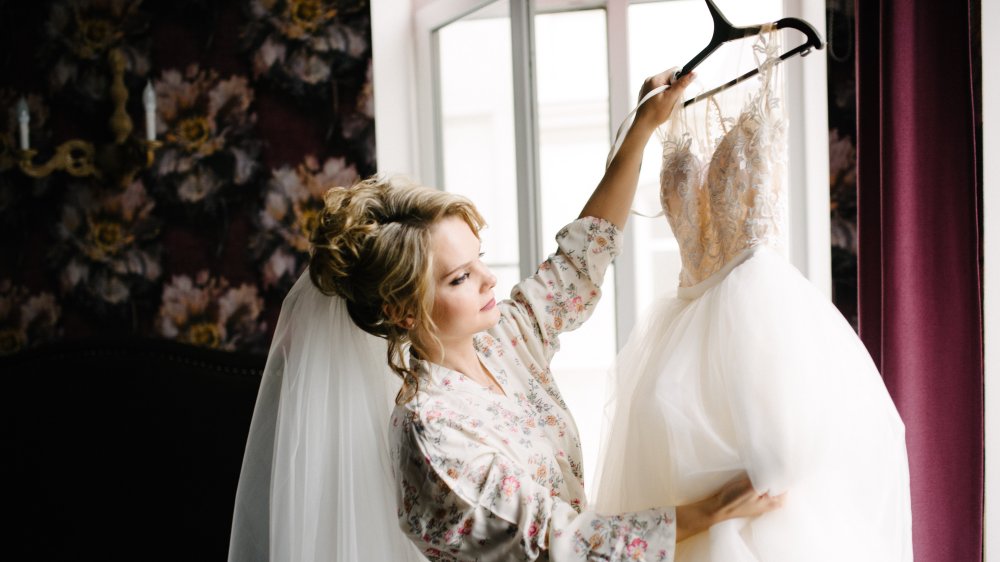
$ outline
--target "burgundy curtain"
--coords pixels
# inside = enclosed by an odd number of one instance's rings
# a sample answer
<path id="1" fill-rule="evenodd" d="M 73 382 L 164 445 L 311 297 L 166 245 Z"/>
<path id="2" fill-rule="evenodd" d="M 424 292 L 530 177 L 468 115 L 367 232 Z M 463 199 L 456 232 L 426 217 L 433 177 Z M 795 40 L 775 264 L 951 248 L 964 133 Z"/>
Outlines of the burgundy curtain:
<path id="1" fill-rule="evenodd" d="M 861 337 L 877 363 L 906 426 L 911 478 L 914 552 L 917 562 L 978 562 L 982 559 L 983 485 L 983 378 L 982 323 L 973 77 L 979 56 L 971 37 L 970 0 L 856 0 L 858 137 L 859 328 Z"/>

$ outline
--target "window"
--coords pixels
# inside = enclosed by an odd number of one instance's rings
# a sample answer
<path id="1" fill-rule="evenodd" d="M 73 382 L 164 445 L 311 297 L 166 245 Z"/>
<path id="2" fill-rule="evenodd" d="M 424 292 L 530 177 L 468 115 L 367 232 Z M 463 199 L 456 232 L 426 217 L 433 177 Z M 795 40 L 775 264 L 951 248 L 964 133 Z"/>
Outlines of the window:
<path id="1" fill-rule="evenodd" d="M 686 62 L 709 42 L 712 24 L 703 0 L 622 1 L 618 0 L 430 0 L 417 13 L 418 73 L 422 179 L 429 184 L 470 197 L 485 214 L 489 227 L 483 234 L 486 261 L 498 275 L 497 295 L 504 295 L 554 249 L 554 233 L 575 217 L 601 177 L 612 136 L 634 103 L 643 77 Z M 588 486 L 596 460 L 607 373 L 638 316 L 654 299 L 676 287 L 680 266 L 678 247 L 664 218 L 632 217 L 627 232 L 625 250 L 605 279 L 603 304 L 580 330 L 562 335 L 562 349 L 553 362 L 553 373 L 576 420 L 582 437 Z M 828 191 L 825 83 L 802 85 L 826 81 L 823 57 L 810 57 L 811 71 L 785 64 L 791 143 L 789 185 L 809 187 L 790 191 L 792 261 L 820 286 L 829 285 Z M 750 25 L 790 15 L 822 22 L 823 0 L 715 0 L 734 25 Z M 635 209 L 650 215 L 658 213 L 659 142 L 654 135 L 646 151 Z M 748 45 L 730 45 L 730 55 L 713 55 L 697 70 L 706 90 L 733 77 L 732 57 L 748 68 L 754 61 Z M 821 104 L 821 111 L 807 110 L 811 104 Z M 711 61 L 725 60 L 713 70 Z"/>
<path id="2" fill-rule="evenodd" d="M 519 229 L 514 132 L 514 116 L 511 47 L 511 32 L 508 2 L 493 3 L 441 28 L 437 33 L 437 66 L 439 70 L 441 152 L 439 156 L 443 177 L 437 186 L 469 197 L 485 215 L 488 226 L 482 233 L 485 261 L 498 277 L 497 295 L 506 295 L 521 278 L 519 245 L 510 241 L 517 241 Z"/>

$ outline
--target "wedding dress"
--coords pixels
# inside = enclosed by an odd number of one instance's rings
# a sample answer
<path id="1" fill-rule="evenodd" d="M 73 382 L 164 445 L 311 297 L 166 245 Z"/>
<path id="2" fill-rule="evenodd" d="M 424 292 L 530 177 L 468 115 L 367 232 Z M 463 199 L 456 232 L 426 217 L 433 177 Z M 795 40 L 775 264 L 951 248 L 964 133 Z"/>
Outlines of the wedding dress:
<path id="1" fill-rule="evenodd" d="M 788 262 L 784 255 L 786 122 L 779 96 L 778 49 L 774 39 L 762 33 L 755 46 L 760 72 L 736 117 L 723 118 L 726 105 L 718 98 L 677 109 L 667 124 L 660 181 L 661 206 L 680 247 L 682 269 L 676 295 L 659 301 L 635 330 L 617 359 L 602 439 L 594 505 L 599 512 L 614 513 L 665 505 L 681 505 L 702 499 L 736 475 L 746 470 L 759 493 L 786 494 L 784 507 L 757 518 L 728 520 L 677 545 L 677 562 L 777 562 L 856 561 L 891 562 L 912 560 L 908 466 L 902 421 L 866 349 L 839 311 Z"/>

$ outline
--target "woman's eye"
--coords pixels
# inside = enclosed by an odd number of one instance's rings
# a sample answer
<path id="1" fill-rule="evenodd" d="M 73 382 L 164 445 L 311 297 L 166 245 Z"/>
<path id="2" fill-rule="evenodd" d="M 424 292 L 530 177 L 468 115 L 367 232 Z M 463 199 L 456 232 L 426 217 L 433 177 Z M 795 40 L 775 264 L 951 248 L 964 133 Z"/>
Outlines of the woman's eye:
<path id="1" fill-rule="evenodd" d="M 469 278 L 469 273 L 464 273 L 464 274 L 455 279 L 451 282 L 451 285 L 459 285 L 464 282 Z"/>

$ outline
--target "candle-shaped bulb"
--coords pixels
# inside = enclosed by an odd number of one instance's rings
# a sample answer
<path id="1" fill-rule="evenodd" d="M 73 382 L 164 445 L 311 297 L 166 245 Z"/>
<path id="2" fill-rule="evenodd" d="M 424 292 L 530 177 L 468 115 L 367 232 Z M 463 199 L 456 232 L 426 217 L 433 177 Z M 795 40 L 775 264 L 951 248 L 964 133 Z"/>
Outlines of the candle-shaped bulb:
<path id="1" fill-rule="evenodd" d="M 29 132 L 30 114 L 27 103 L 24 97 L 21 97 L 16 105 L 16 109 L 20 136 L 20 146 L 21 150 L 28 150 L 29 146 Z"/>
<path id="2" fill-rule="evenodd" d="M 156 137 L 156 95 L 151 83 L 147 80 L 147 84 L 143 91 L 143 102 L 145 111 L 146 129 L 146 140 L 153 141 Z"/>

